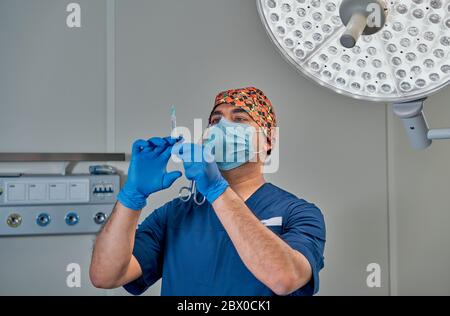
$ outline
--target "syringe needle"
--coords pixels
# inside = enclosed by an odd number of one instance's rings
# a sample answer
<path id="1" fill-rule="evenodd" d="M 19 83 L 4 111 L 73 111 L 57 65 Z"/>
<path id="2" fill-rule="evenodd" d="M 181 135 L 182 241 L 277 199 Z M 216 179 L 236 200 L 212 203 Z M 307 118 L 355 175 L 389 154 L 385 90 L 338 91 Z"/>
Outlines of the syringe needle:
<path id="1" fill-rule="evenodd" d="M 171 109 L 171 126 L 172 132 L 176 129 L 177 125 L 176 120 L 176 110 L 175 106 L 172 106 Z"/>

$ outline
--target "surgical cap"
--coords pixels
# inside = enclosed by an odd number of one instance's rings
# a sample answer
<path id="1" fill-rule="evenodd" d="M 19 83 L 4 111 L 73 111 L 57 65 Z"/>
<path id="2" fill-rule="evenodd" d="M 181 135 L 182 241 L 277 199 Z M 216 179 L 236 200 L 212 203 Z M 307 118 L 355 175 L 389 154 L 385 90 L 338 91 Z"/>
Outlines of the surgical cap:
<path id="1" fill-rule="evenodd" d="M 245 87 L 247 88 L 242 88 L 223 91 L 218 94 L 215 99 L 215 103 L 212 111 L 210 115 L 209 122 L 211 122 L 211 117 L 216 107 L 222 104 L 229 104 L 244 109 L 249 115 L 264 131 L 270 143 L 272 142 L 274 135 L 273 128 L 277 127 L 276 116 L 272 104 L 264 93 L 260 90 L 254 87 Z"/>

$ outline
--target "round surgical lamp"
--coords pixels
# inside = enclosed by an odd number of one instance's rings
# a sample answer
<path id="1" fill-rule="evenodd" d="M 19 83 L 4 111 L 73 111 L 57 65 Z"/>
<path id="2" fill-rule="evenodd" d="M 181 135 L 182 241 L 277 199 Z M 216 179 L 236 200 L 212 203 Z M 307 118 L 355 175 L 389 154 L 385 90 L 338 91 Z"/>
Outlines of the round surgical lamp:
<path id="1" fill-rule="evenodd" d="M 269 36 L 283 56 L 304 75 L 315 82 L 338 93 L 361 100 L 392 103 L 395 114 L 402 119 L 408 135 L 414 148 L 421 149 L 428 147 L 434 139 L 450 139 L 450 129 L 429 129 L 423 114 L 423 103 L 427 96 L 444 88 L 450 83 L 450 0 L 261 0 L 257 0 L 258 11 Z"/>

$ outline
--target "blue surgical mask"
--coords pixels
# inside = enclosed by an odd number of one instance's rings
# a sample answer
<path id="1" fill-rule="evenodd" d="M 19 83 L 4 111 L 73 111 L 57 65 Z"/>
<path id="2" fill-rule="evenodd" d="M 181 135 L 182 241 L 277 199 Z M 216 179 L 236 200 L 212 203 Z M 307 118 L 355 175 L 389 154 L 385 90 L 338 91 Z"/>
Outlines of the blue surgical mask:
<path id="1" fill-rule="evenodd" d="M 255 153 L 253 149 L 253 138 L 255 134 L 255 128 L 247 124 L 231 122 L 222 117 L 218 123 L 208 128 L 207 137 L 204 142 L 205 147 L 209 148 L 214 156 L 219 169 L 225 171 L 237 168 L 255 158 Z"/>

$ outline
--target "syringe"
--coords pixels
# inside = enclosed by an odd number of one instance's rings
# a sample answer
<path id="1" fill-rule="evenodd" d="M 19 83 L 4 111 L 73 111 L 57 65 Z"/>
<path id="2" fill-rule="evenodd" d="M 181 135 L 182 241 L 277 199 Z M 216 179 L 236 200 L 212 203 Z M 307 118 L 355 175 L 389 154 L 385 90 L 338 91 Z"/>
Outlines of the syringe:
<path id="1" fill-rule="evenodd" d="M 182 187 L 179 192 L 179 196 L 182 201 L 185 202 L 189 201 L 192 196 L 193 198 L 194 203 L 198 205 L 202 205 L 206 201 L 206 197 L 204 195 L 200 201 L 197 198 L 197 193 L 196 184 L 194 180 L 191 180 L 189 186 Z M 176 137 L 173 134 L 177 126 L 176 119 L 176 110 L 175 106 L 171 106 L 171 119 L 172 137 Z M 186 194 L 183 193 L 186 192 Z"/>
<path id="2" fill-rule="evenodd" d="M 176 129 L 177 125 L 176 118 L 176 110 L 175 106 L 172 106 L 171 109 L 171 130 L 172 128 L 171 132 L 172 132 Z"/>

